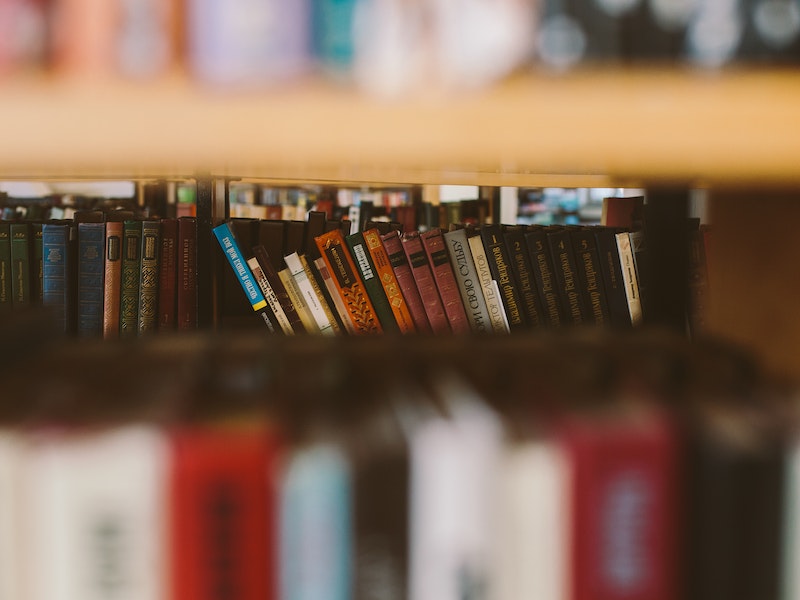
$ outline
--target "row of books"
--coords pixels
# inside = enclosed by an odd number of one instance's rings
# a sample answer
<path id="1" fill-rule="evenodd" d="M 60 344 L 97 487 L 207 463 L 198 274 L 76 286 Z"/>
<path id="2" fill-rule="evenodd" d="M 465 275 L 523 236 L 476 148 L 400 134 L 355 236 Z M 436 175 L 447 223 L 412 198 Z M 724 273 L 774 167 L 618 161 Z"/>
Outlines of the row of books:
<path id="1" fill-rule="evenodd" d="M 214 228 L 221 248 L 230 264 L 225 282 L 227 293 L 236 292 L 226 305 L 239 307 L 238 313 L 253 324 L 257 313 L 271 332 L 290 334 L 304 332 L 334 335 L 367 333 L 482 334 L 583 325 L 629 328 L 643 322 L 645 308 L 642 299 L 646 254 L 641 250 L 643 234 L 610 227 L 533 226 L 488 224 L 403 232 L 397 224 L 373 222 L 363 231 L 343 232 L 336 220 L 331 228 L 323 212 L 310 211 L 307 222 L 233 219 Z"/>
<path id="2" fill-rule="evenodd" d="M 135 343 L 82 341 L 35 346 L 29 335 L 3 332 L 15 345 L 1 349 L 0 518 L 7 528 L 0 538 L 0 588 L 7 597 L 40 600 L 96 598 L 349 598 L 611 600 L 789 599 L 798 597 L 797 406 L 789 390 L 766 378 L 748 356 L 711 340 L 688 345 L 685 339 L 648 332 L 486 337 L 465 345 L 452 338 L 349 338 L 234 336 L 156 336 Z"/>
<path id="3" fill-rule="evenodd" d="M 464 0 L 409 3 L 396 0 L 121 0 L 1 0 L 0 5 L 0 72 L 47 65 L 57 72 L 96 76 L 156 77 L 180 67 L 207 84 L 226 85 L 277 83 L 300 78 L 316 69 L 354 80 L 366 88 L 389 94 L 430 83 L 462 88 L 486 85 L 532 63 L 558 69 L 594 62 L 667 61 L 692 63 L 715 68 L 738 62 L 796 63 L 800 57 L 800 11 L 795 0 L 700 0 L 677 2 L 666 0 L 580 0 L 573 2 L 536 2 L 532 0 L 501 0 L 490 5 Z"/>
<path id="4" fill-rule="evenodd" d="M 55 314 L 57 328 L 64 333 L 107 338 L 138 336 L 157 331 L 188 330 L 197 328 L 197 288 L 196 219 L 192 217 L 153 219 L 135 219 L 130 212 L 79 211 L 72 220 L 22 221 L 0 222 L 0 310 L 44 306 Z"/>

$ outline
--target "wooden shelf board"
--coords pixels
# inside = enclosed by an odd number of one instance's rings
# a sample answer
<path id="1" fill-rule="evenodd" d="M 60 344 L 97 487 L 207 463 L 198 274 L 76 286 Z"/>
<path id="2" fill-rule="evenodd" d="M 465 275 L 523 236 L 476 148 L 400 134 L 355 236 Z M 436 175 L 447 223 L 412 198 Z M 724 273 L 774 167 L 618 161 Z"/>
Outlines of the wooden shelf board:
<path id="1" fill-rule="evenodd" d="M 597 70 L 561 75 L 529 74 L 482 92 L 456 95 L 433 92 L 395 100 L 379 99 L 317 81 L 299 83 L 286 89 L 215 92 L 178 79 L 148 84 L 72 81 L 7 81 L 0 87 L 0 179 L 186 177 L 202 171 L 222 176 L 292 180 L 489 185 L 639 186 L 650 180 L 715 183 L 768 182 L 783 185 L 800 183 L 800 72 L 745 71 L 720 74 L 655 69 L 629 71 Z"/>

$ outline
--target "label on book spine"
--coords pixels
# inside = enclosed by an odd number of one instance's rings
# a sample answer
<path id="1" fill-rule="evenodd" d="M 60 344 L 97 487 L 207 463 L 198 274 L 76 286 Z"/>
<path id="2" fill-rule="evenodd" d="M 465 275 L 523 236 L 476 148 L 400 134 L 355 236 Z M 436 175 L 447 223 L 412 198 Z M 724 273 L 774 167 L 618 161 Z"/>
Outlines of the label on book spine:
<path id="1" fill-rule="evenodd" d="M 492 330 L 497 333 L 508 333 L 510 329 L 498 287 L 492 276 L 482 239 L 480 235 L 474 235 L 468 238 L 468 242 L 473 258 L 479 283 L 485 299 Z"/>
<path id="2" fill-rule="evenodd" d="M 256 257 L 250 257 L 247 262 L 253 274 L 256 281 L 259 286 L 283 333 L 289 335 L 293 335 L 294 331 L 274 291 L 262 269 Z"/>
<path id="3" fill-rule="evenodd" d="M 461 296 L 472 331 L 479 333 L 491 332 L 491 325 L 484 296 L 467 240 L 465 229 L 456 229 L 444 234 L 454 274 L 458 283 Z"/>
<path id="4" fill-rule="evenodd" d="M 222 249 L 241 286 L 244 291 L 253 310 L 257 311 L 265 307 L 267 303 L 260 290 L 255 282 L 228 224 L 223 223 L 212 229 Z"/>
<path id="5" fill-rule="evenodd" d="M 319 330 L 322 334 L 329 335 L 334 335 L 334 329 L 323 308 L 320 300 L 313 288 L 297 252 L 295 252 L 284 257 L 285 262 L 300 291 Z"/>
<path id="6" fill-rule="evenodd" d="M 158 324 L 158 292 L 159 270 L 160 232 L 160 221 L 145 221 L 142 225 L 142 240 L 140 278 L 139 313 L 137 326 L 140 335 L 155 331 Z"/>
<path id="7" fill-rule="evenodd" d="M 400 331 L 404 333 L 416 331 L 411 313 L 405 300 L 397 278 L 395 274 L 377 229 L 371 229 L 363 233 L 365 243 L 370 254 L 385 295 L 395 318 L 396 323 Z"/>

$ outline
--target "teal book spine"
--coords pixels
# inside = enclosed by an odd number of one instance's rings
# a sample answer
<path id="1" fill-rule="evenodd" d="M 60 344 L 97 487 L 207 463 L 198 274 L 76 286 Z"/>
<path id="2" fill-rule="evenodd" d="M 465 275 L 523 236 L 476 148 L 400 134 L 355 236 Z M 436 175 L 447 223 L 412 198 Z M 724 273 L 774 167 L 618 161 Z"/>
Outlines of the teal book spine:
<path id="1" fill-rule="evenodd" d="M 78 324 L 78 335 L 84 337 L 99 337 L 102 333 L 104 289 L 104 273 L 105 223 L 86 223 L 78 223 Z"/>
<path id="2" fill-rule="evenodd" d="M 267 307 L 267 303 L 248 266 L 228 223 L 222 223 L 213 229 L 214 234 L 218 241 L 251 306 L 255 312 Z"/>

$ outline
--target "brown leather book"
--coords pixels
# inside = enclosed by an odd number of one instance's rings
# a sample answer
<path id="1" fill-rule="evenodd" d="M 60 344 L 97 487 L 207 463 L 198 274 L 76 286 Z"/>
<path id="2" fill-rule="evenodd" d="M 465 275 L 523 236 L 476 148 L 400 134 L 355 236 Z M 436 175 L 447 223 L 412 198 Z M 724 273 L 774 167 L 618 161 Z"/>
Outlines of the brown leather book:
<path id="1" fill-rule="evenodd" d="M 397 278 L 390 262 L 389 256 L 383 244 L 378 229 L 369 229 L 363 233 L 365 244 L 372 258 L 375 269 L 401 333 L 409 333 L 417 331 L 413 319 Z"/>
<path id="2" fill-rule="evenodd" d="M 166 218 L 161 220 L 161 247 L 159 261 L 158 314 L 158 329 L 163 332 L 175 329 L 177 290 L 176 286 L 177 278 L 176 260 L 177 238 L 177 220 L 173 218 Z"/>
<path id="3" fill-rule="evenodd" d="M 182 330 L 190 330 L 197 329 L 197 267 L 196 244 L 197 240 L 196 217 L 178 217 L 178 226 L 177 267 L 178 271 L 177 302 L 177 329 Z"/>
<path id="4" fill-rule="evenodd" d="M 435 282 L 426 251 L 420 238 L 418 231 L 404 233 L 400 239 L 413 275 L 432 330 L 436 334 L 444 334 L 452 332 L 446 313 Z"/>
<path id="5" fill-rule="evenodd" d="M 121 255 L 123 232 L 123 221 L 108 221 L 106 225 L 105 246 L 103 318 L 103 338 L 108 339 L 115 339 L 119 337 L 120 315 L 121 269 L 122 264 Z"/>
<path id="6" fill-rule="evenodd" d="M 435 228 L 420 234 L 420 239 L 427 255 L 435 283 L 445 311 L 450 327 L 454 333 L 465 334 L 471 331 L 462 300 L 458 283 L 455 278 L 450 259 L 441 229 Z"/>
<path id="7" fill-rule="evenodd" d="M 380 237 L 387 253 L 389 260 L 414 323 L 417 333 L 431 333 L 431 327 L 417 285 L 402 244 L 399 231 L 392 231 Z"/>

